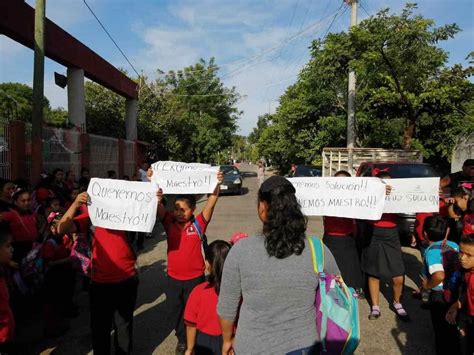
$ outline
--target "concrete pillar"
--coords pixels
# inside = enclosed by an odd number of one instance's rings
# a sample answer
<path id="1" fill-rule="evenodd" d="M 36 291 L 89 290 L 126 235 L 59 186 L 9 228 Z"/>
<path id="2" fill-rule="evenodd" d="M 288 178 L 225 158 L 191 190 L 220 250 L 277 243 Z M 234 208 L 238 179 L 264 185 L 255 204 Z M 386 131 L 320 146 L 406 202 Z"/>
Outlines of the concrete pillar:
<path id="1" fill-rule="evenodd" d="M 137 124 L 138 104 L 138 100 L 134 99 L 126 99 L 126 114 L 125 118 L 126 130 L 126 139 L 132 141 L 137 140 Z"/>
<path id="2" fill-rule="evenodd" d="M 118 172 L 118 178 L 121 179 L 124 175 L 124 158 L 125 160 L 124 153 L 124 143 L 123 139 L 119 139 L 118 142 L 118 167 L 119 165 Z"/>
<path id="3" fill-rule="evenodd" d="M 86 120 L 85 103 L 84 80 L 84 70 L 75 68 L 67 68 L 67 82 L 68 100 L 68 104 L 69 122 L 73 124 L 76 127 L 82 129 L 85 133 L 86 129 Z"/>

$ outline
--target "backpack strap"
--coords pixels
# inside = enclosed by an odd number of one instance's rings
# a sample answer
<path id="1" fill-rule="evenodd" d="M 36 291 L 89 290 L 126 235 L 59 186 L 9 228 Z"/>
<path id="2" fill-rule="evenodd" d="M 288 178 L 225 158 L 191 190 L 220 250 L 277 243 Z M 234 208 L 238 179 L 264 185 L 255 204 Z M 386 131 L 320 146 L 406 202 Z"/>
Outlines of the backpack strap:
<path id="1" fill-rule="evenodd" d="M 199 224 L 193 216 L 192 220 L 192 224 L 193 224 L 196 230 L 198 235 L 201 240 L 203 247 L 205 253 L 209 245 L 208 244 L 207 237 L 203 232 L 202 234 L 202 230 Z"/>
<path id="2" fill-rule="evenodd" d="M 319 287 L 317 292 L 319 292 L 321 301 L 320 306 L 320 311 L 322 316 L 321 323 L 320 338 L 322 346 L 324 353 L 326 350 L 326 343 L 327 325 L 328 321 L 327 316 L 327 311 L 326 307 L 327 303 L 326 284 L 326 275 L 324 271 L 324 248 L 323 243 L 321 239 L 315 236 L 312 236 L 308 238 L 311 249 L 313 265 L 314 272 L 319 275 Z"/>

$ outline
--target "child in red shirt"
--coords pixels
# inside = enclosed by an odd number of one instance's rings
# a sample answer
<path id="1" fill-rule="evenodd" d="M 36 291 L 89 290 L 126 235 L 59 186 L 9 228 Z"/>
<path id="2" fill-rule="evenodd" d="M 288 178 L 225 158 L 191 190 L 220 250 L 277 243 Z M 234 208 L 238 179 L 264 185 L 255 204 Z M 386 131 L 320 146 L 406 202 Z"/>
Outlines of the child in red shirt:
<path id="1" fill-rule="evenodd" d="M 167 235 L 168 248 L 167 252 L 168 262 L 168 277 L 167 298 L 168 306 L 175 319 L 175 329 L 178 342 L 176 353 L 183 354 L 186 349 L 186 336 L 183 315 L 184 309 L 189 296 L 194 287 L 205 281 L 204 275 L 205 265 L 201 250 L 203 244 L 207 243 L 205 239 L 205 232 L 212 215 L 219 196 L 220 186 L 223 180 L 223 173 L 218 171 L 218 184 L 212 194 L 208 195 L 208 199 L 203 211 L 195 218 L 194 213 L 196 206 L 196 197 L 192 195 L 180 195 L 175 198 L 174 213 L 167 212 L 162 200 L 163 196 L 161 189 L 157 195 L 159 200 L 158 211 L 158 217 L 162 223 Z"/>
<path id="2" fill-rule="evenodd" d="M 0 353 L 7 353 L 12 350 L 12 343 L 15 327 L 15 323 L 13 313 L 10 307 L 9 300 L 9 294 L 3 268 L 11 263 L 12 257 L 12 249 L 11 244 L 12 238 L 5 227 L 0 227 Z"/>
<path id="3" fill-rule="evenodd" d="M 13 194 L 13 201 L 14 209 L 0 214 L 0 221 L 5 221 L 9 222 L 9 229 L 14 241 L 12 244 L 14 249 L 13 256 L 14 261 L 20 264 L 22 260 L 32 248 L 34 242 L 38 241 L 40 234 L 38 222 L 38 217 L 37 213 L 31 210 L 31 206 L 30 193 L 26 190 L 19 190 Z"/>
<path id="4" fill-rule="evenodd" d="M 186 325 L 187 341 L 187 346 L 186 355 L 215 354 L 221 354 L 223 342 L 219 318 L 216 311 L 224 263 L 231 246 L 228 242 L 221 240 L 216 240 L 210 244 L 206 251 L 206 269 L 209 273 L 208 281 L 196 286 L 192 291 L 188 299 L 184 313 L 184 321 Z"/>
<path id="5" fill-rule="evenodd" d="M 362 250 L 362 270 L 368 275 L 368 282 L 371 305 L 371 311 L 369 315 L 369 320 L 377 320 L 381 315 L 379 303 L 380 281 L 381 277 L 391 278 L 393 283 L 393 301 L 391 308 L 401 320 L 408 321 L 409 317 L 401 302 L 405 271 L 402 256 L 400 239 L 399 239 L 396 214 L 384 213 L 378 221 L 369 221 L 368 236 L 371 243 Z M 375 176 L 384 179 L 391 179 L 389 172 L 380 172 Z M 387 195 L 391 189 L 387 187 Z"/>
<path id="6" fill-rule="evenodd" d="M 446 319 L 449 323 L 458 325 L 460 342 L 461 346 L 461 351 L 463 355 L 470 355 L 474 353 L 474 233 L 466 236 L 462 237 L 460 244 L 460 261 L 461 265 L 464 270 L 464 278 L 460 300 L 451 306 L 446 316 Z"/>

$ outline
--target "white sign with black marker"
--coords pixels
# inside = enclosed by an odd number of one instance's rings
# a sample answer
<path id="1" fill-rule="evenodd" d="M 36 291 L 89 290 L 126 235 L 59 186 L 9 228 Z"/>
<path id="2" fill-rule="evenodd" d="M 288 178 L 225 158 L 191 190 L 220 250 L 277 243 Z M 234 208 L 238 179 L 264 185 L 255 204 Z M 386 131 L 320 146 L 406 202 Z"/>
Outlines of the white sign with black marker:
<path id="1" fill-rule="evenodd" d="M 287 179 L 292 183 L 296 190 L 296 196 L 300 204 L 304 214 L 310 216 L 329 216 L 373 220 L 379 220 L 384 209 L 386 188 L 384 183 L 379 178 L 345 177 L 303 177 L 301 178 L 293 178 Z"/>
<path id="2" fill-rule="evenodd" d="M 92 178 L 87 191 L 90 199 L 88 206 L 89 215 L 93 225 L 97 227 L 119 230 L 133 231 L 150 233 L 153 229 L 156 218 L 158 201 L 156 195 L 156 187 L 152 184 L 144 182 L 134 182 L 111 179 L 106 179 Z"/>
<path id="3" fill-rule="evenodd" d="M 405 179 L 387 179 L 383 181 L 392 187 L 390 194 L 386 196 L 386 200 L 384 209 L 384 213 L 406 213 L 429 212 L 439 212 L 439 178 L 407 178 Z"/>
<path id="4" fill-rule="evenodd" d="M 156 183 L 161 188 L 165 194 L 204 194 L 213 192 L 218 184 L 217 175 L 219 167 L 205 164 L 195 163 L 188 163 L 168 161 L 160 161 L 153 164 L 151 167 L 153 171 L 152 181 Z"/>

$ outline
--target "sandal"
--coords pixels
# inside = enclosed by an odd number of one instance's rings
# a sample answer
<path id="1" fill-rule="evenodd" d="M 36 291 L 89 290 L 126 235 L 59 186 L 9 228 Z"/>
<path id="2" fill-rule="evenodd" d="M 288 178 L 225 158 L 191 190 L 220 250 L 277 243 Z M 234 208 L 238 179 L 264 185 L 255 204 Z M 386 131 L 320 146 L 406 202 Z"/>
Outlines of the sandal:
<path id="1" fill-rule="evenodd" d="M 410 321 L 410 318 L 408 314 L 401 303 L 399 303 L 393 302 L 391 309 L 392 307 L 392 309 L 402 321 Z"/>
<path id="2" fill-rule="evenodd" d="M 371 312 L 368 317 L 369 320 L 376 320 L 381 316 L 380 307 L 378 306 L 372 306 L 371 308 Z"/>

